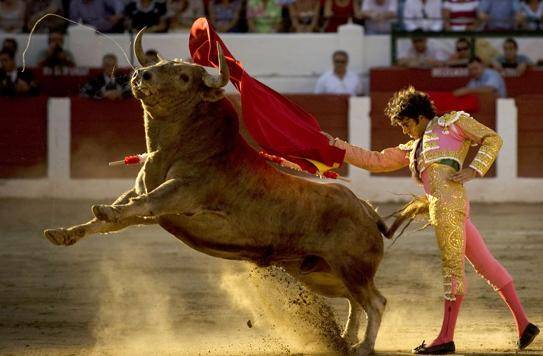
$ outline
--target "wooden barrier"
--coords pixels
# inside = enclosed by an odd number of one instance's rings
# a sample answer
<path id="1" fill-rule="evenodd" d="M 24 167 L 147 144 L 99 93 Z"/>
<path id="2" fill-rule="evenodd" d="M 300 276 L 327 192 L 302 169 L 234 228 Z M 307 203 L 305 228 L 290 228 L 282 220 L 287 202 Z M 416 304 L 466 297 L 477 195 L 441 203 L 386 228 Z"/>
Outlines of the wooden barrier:
<path id="1" fill-rule="evenodd" d="M 517 121 L 518 123 L 518 157 L 518 168 L 517 173 L 519 177 L 543 177 L 543 121 L 542 117 L 543 109 L 543 95 L 524 95 L 516 97 L 516 104 L 518 111 Z"/>
<path id="2" fill-rule="evenodd" d="M 29 98 L 0 98 L 0 120 L 2 124 L 2 130 L 0 130 L 0 178 L 34 178 L 45 177 L 47 173 L 47 97 L 31 97 Z"/>
<path id="3" fill-rule="evenodd" d="M 389 120 L 384 115 L 384 110 L 387 103 L 394 93 L 394 91 L 388 92 L 372 92 L 371 97 L 371 110 L 370 114 L 371 120 L 371 149 L 378 151 L 409 141 L 408 137 L 404 135 L 399 127 L 392 127 Z M 496 126 L 496 99 L 494 95 L 488 94 L 479 95 L 480 107 L 478 112 L 471 114 L 480 122 L 494 129 Z M 380 176 L 410 176 L 409 168 L 405 168 L 395 172 L 373 174 Z M 475 155 L 476 149 L 471 149 L 465 161 L 465 167 L 469 164 Z M 485 177 L 495 177 L 497 172 L 494 164 Z"/>

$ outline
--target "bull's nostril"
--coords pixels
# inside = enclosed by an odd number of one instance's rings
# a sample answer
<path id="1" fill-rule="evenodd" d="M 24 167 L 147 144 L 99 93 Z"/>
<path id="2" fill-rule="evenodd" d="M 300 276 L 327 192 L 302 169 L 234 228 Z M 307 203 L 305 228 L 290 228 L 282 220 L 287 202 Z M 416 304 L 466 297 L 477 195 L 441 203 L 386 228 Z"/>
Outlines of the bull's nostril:
<path id="1" fill-rule="evenodd" d="M 148 72 L 144 72 L 142 76 L 143 80 L 150 80 L 151 78 L 151 74 Z"/>

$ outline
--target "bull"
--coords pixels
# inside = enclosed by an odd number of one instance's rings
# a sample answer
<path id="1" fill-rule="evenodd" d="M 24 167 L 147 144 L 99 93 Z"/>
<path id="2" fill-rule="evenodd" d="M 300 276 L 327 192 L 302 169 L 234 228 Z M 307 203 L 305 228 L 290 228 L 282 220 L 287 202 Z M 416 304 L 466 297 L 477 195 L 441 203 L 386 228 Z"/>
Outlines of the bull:
<path id="1" fill-rule="evenodd" d="M 157 224 L 192 248 L 212 256 L 226 259 L 251 261 L 259 266 L 279 266 L 316 293 L 327 297 L 346 298 L 350 305 L 348 319 L 342 336 L 353 354 L 366 355 L 372 353 L 387 301 L 375 286 L 374 277 L 383 255 L 383 235 L 390 235 L 380 217 L 370 204 L 360 199 L 343 185 L 318 183 L 283 173 L 264 160 L 247 144 L 238 131 L 238 118 L 222 89 L 229 81 L 229 71 L 219 45 L 219 74 L 209 74 L 202 66 L 180 60 L 147 59 L 142 50 L 142 30 L 135 37 L 134 53 L 141 65 L 134 73 L 131 80 L 132 91 L 143 107 L 146 142 L 148 157 L 137 176 L 134 187 L 119 197 L 110 205 L 92 205 L 93 219 L 85 223 L 66 228 L 44 230 L 45 237 L 55 245 L 71 245 L 88 235 L 111 233 L 133 225 Z M 358 335 L 362 310 L 368 315 L 364 339 L 359 342 Z"/>

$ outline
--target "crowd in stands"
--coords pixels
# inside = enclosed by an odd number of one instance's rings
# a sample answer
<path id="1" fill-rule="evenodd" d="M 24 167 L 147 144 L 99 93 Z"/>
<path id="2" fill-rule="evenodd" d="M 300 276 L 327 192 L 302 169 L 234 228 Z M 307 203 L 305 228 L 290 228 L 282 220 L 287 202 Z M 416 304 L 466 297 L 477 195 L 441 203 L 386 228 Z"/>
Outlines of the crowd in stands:
<path id="1" fill-rule="evenodd" d="M 220 32 L 251 32 L 262 33 L 285 32 L 335 32 L 341 24 L 351 21 L 364 25 L 367 34 L 388 33 L 393 24 L 413 33 L 410 46 L 398 59 L 397 65 L 418 68 L 447 67 L 468 67 L 474 86 L 489 82 L 498 89 L 502 76 L 523 74 L 533 62 L 526 56 L 518 53 L 518 45 L 514 38 L 507 38 L 503 43 L 503 52 L 496 51 L 486 40 L 463 37 L 456 39 L 454 54 L 445 52 L 425 35 L 431 31 L 512 30 L 541 30 L 540 21 L 543 15 L 543 2 L 524 0 L 283 0 L 27 0 L 0 0 L 0 32 L 18 33 L 30 31 L 44 14 L 51 13 L 62 15 L 105 32 L 135 31 L 145 26 L 149 32 L 187 31 L 196 18 L 206 15 Z M 23 95 L 36 95 L 39 87 L 31 71 L 22 72 L 14 66 L 18 45 L 14 39 L 5 38 L 0 53 L 0 96 Z M 57 17 L 49 17 L 34 30 L 48 33 L 48 47 L 39 54 L 38 67 L 51 69 L 52 73 L 60 73 L 63 69 L 76 67 L 73 55 L 64 48 L 64 34 L 68 23 Z M 130 95 L 129 78 L 114 76 L 117 59 L 113 54 L 106 54 L 103 59 L 102 73 L 82 87 L 81 95 L 92 98 L 120 99 Z M 359 76 L 347 70 L 348 56 L 345 51 L 337 51 L 332 55 L 333 69 L 323 74 L 318 81 L 315 92 L 357 95 L 361 93 Z M 470 92 L 469 86 L 457 93 Z M 147 55 L 156 55 L 152 50 Z M 497 89 L 502 96 L 504 91 Z"/>
<path id="2" fill-rule="evenodd" d="M 250 32 L 263 33 L 286 32 L 336 32 L 339 26 L 348 22 L 362 24 L 368 34 L 390 33 L 393 23 L 399 28 L 409 31 L 421 30 L 426 31 L 507 30 L 515 29 L 530 30 L 541 30 L 541 21 L 543 14 L 543 6 L 540 0 L 258 0 L 1 0 L 0 5 L 0 31 L 13 33 L 28 32 L 44 14 L 51 13 L 65 16 L 74 21 L 89 25 L 103 32 L 133 32 L 147 26 L 149 32 L 166 32 L 187 31 L 196 18 L 206 16 L 220 32 Z M 67 22 L 57 17 L 48 17 L 37 27 L 36 31 L 65 30 Z"/>

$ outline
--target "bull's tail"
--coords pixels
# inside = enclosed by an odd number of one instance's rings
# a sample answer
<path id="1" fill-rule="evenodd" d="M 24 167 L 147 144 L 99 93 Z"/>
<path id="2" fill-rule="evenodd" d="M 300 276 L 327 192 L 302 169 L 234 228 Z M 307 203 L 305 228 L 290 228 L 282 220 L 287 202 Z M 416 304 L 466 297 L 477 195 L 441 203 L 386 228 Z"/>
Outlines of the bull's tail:
<path id="1" fill-rule="evenodd" d="M 364 200 L 360 200 L 366 209 L 367 213 L 375 222 L 382 235 L 388 239 L 392 239 L 399 228 L 407 221 L 407 223 L 396 237 L 396 239 L 403 234 L 405 230 L 417 216 L 427 214 L 429 210 L 429 202 L 425 196 L 414 196 L 412 200 L 406 204 L 401 208 L 385 218 L 391 217 L 395 217 L 395 219 L 390 227 L 387 226 L 383 219 L 369 202 Z"/>
<path id="2" fill-rule="evenodd" d="M 429 211 L 429 204 L 428 199 L 424 196 L 414 196 L 413 199 L 406 204 L 401 208 L 390 215 L 396 217 L 389 229 L 385 225 L 386 232 L 382 234 L 389 239 L 393 238 L 397 230 L 401 227 L 404 222 L 408 221 L 407 223 L 396 237 L 395 240 L 402 235 L 405 230 L 417 216 L 422 215 L 427 215 Z"/>

